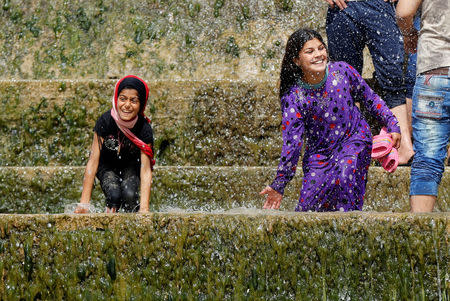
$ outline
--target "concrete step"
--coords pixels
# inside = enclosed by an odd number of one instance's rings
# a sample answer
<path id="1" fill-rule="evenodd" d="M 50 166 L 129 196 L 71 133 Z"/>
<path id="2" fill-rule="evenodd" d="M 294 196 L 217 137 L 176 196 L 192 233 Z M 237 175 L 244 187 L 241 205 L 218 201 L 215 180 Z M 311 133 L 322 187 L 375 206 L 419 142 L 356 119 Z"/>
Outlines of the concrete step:
<path id="1" fill-rule="evenodd" d="M 282 143 L 280 126 L 281 118 L 276 85 L 276 81 L 266 80 L 216 80 L 204 81 L 192 80 L 166 81 L 149 81 L 150 91 L 150 101 L 146 112 L 153 122 L 156 159 L 158 165 L 273 166 L 278 163 Z M 111 100 L 115 82 L 110 80 L 83 80 L 15 81 L 0 81 L 0 99 L 5 108 L 0 113 L 0 166 L 26 166 L 65 165 L 80 166 L 86 164 L 92 140 L 92 130 L 97 118 L 111 107 Z"/>
<path id="2" fill-rule="evenodd" d="M 242 207 L 247 208 L 261 208 L 264 200 L 258 193 L 268 184 L 270 184 L 275 174 L 275 167 L 259 167 L 169 166 L 157 166 L 154 171 L 152 195 L 150 205 L 151 211 L 172 211 L 176 210 L 203 211 L 211 212 L 229 210 Z M 0 167 L 0 213 L 60 213 L 64 212 L 65 205 L 78 202 L 81 194 L 84 167 Z M 399 167 L 395 173 L 389 174 L 379 167 L 370 167 L 364 207 L 363 211 L 394 212 L 409 212 L 409 179 L 410 167 Z M 299 169 L 296 178 L 288 185 L 281 208 L 282 211 L 293 211 L 298 201 L 302 173 Z M 448 212 L 450 208 L 450 168 L 447 166 L 440 188 L 436 211 Z M 104 208 L 104 197 L 98 184 L 94 190 L 92 202 L 101 213 Z"/>
<path id="3" fill-rule="evenodd" d="M 145 78 L 168 78 L 173 79 L 194 78 L 198 79 L 213 78 L 232 78 L 236 79 L 277 77 L 286 39 L 290 33 L 300 27 L 309 27 L 324 32 L 327 4 L 323 1 L 310 0 L 280 1 L 223 1 L 209 0 L 187 1 L 145 0 L 138 3 L 123 1 L 74 1 L 54 0 L 50 2 L 30 2 L 28 6 L 19 1 L 7 1 L 0 12 L 0 27 L 4 30 L 0 36 L 0 77 L 21 79 L 82 78 L 116 78 L 128 73 L 139 75 Z"/>
<path id="4" fill-rule="evenodd" d="M 145 0 L 138 3 L 123 1 L 86 1 L 70 2 L 62 0 L 53 0 L 49 2 L 30 2 L 28 6 L 19 1 L 7 1 L 0 12 L 0 28 L 4 29 L 0 37 L 0 79 L 46 79 L 117 78 L 127 74 L 136 74 L 148 79 L 182 79 L 187 78 L 202 79 L 219 79 L 278 78 L 279 68 L 288 36 L 298 28 L 303 27 L 317 29 L 325 38 L 325 25 L 327 6 L 325 1 L 308 0 L 238 1 L 204 0 L 189 1 L 169 0 Z M 371 76 L 372 66 L 367 62 L 364 74 Z"/>
<path id="5" fill-rule="evenodd" d="M 229 80 L 209 81 L 184 80 L 186 81 L 150 81 L 150 98 L 147 113 L 152 120 L 156 140 L 155 147 L 158 165 L 262 165 L 275 164 L 281 143 L 279 103 L 276 96 L 275 87 L 276 83 L 267 81 L 233 81 Z M 68 81 L 59 80 L 55 81 L 0 81 L 0 93 L 3 103 L 8 104 L 0 115 L 0 166 L 71 165 L 82 165 L 86 163 L 92 139 L 92 130 L 96 120 L 102 113 L 110 109 L 115 81 L 87 80 Z"/>
<path id="6" fill-rule="evenodd" d="M 148 214 L 30 215 L 7 214 L 0 217 L 0 270 L 2 274 L 0 293 L 5 300 L 23 299 L 30 300 L 92 299 L 211 300 L 389 300 L 448 300 L 449 225 L 450 219 L 447 213 L 416 214 L 400 213 L 293 213 L 256 210 L 240 210 L 221 213 L 152 213 Z"/>

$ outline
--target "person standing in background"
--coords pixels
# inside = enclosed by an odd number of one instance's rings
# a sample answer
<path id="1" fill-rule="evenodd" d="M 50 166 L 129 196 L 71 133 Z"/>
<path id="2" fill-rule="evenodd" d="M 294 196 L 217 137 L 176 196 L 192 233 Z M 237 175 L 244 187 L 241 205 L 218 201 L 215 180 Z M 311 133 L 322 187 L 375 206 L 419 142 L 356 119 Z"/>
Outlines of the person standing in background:
<path id="1" fill-rule="evenodd" d="M 408 124 L 409 132 L 412 136 L 412 96 L 415 83 L 416 75 L 417 52 L 406 52 L 407 48 L 405 46 L 405 52 L 406 58 L 405 56 L 406 64 L 404 70 L 405 74 L 404 75 L 404 79 L 406 90 L 406 101 Z M 420 11 L 418 11 L 415 16 L 413 21 L 414 27 L 417 31 L 420 29 Z M 404 165 L 410 166 L 414 157 L 411 157 L 407 164 Z"/>
<path id="2" fill-rule="evenodd" d="M 417 75 L 413 93 L 412 118 L 414 145 L 415 154 L 411 169 L 410 202 L 412 212 L 432 212 L 437 198 L 438 189 L 444 170 L 444 164 L 447 154 L 446 148 L 450 137 L 450 5 L 449 0 L 399 0 L 397 7 L 397 22 L 405 40 L 405 47 L 407 52 L 417 52 Z M 421 6 L 421 20 L 420 33 L 413 27 L 413 17 Z"/>
<path id="3" fill-rule="evenodd" d="M 408 163 L 414 154 L 411 138 L 410 125 L 408 118 L 403 70 L 404 52 L 402 37 L 396 22 L 394 5 L 392 0 L 325 0 L 329 5 L 326 23 L 326 30 L 328 38 L 329 53 L 331 61 L 343 61 L 354 67 L 361 74 L 363 67 L 363 50 L 366 45 L 371 54 L 375 70 L 374 76 L 382 91 L 381 96 L 398 120 L 401 130 L 402 138 L 399 150 L 399 165 L 404 165 Z"/>

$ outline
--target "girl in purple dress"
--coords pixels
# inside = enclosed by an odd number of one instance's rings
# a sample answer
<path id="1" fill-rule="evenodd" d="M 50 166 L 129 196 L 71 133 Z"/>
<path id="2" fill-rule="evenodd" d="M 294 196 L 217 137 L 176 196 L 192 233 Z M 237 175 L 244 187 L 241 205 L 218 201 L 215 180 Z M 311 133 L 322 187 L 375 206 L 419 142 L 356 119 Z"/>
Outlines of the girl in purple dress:
<path id="1" fill-rule="evenodd" d="M 327 50 L 322 38 L 317 32 L 307 29 L 300 29 L 291 35 L 287 43 L 280 74 L 280 99 L 282 115 L 282 128 L 283 146 L 276 176 L 272 184 L 261 191 L 261 195 L 267 195 L 263 209 L 278 209 L 287 183 L 294 177 L 304 141 L 306 145 L 302 164 L 304 176 L 302 188 L 296 211 L 346 211 L 362 209 L 369 165 L 371 159 L 372 137 L 370 127 L 354 102 L 362 103 L 373 116 L 387 128 L 393 139 L 394 147 L 399 148 L 401 136 L 397 120 L 380 97 L 373 92 L 354 68 L 343 62 L 328 62 Z"/>

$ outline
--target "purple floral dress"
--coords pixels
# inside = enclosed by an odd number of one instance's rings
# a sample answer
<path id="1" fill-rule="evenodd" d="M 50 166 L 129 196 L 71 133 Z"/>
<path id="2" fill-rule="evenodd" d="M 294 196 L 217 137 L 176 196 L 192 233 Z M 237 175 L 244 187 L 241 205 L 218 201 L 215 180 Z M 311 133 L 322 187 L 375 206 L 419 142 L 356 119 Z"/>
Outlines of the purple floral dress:
<path id="1" fill-rule="evenodd" d="M 364 120 L 360 111 L 355 102 L 361 102 L 373 116 L 391 132 L 401 133 L 397 124 L 397 120 L 379 96 L 373 92 L 354 68 L 343 62 L 333 62 L 328 65 L 326 75 L 323 81 L 317 85 L 313 86 L 300 82 L 281 98 L 282 114 L 282 131 L 283 143 L 280 161 L 278 166 L 276 178 L 270 186 L 283 195 L 286 184 L 294 177 L 304 139 L 306 145 L 302 164 L 304 175 L 300 198 L 295 211 L 338 211 L 361 210 L 363 205 L 367 176 L 371 158 L 372 136 L 368 123 Z"/>

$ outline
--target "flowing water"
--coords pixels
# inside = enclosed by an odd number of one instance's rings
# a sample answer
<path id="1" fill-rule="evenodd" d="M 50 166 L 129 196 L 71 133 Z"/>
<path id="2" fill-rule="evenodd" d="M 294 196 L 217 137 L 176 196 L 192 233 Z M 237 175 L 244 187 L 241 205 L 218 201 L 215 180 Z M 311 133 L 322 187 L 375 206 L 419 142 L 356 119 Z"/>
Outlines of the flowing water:
<path id="1" fill-rule="evenodd" d="M 301 185 L 301 170 L 288 188 L 280 211 L 261 210 L 263 199 L 257 194 L 274 176 L 281 145 L 279 104 L 277 96 L 278 73 L 287 36 L 299 27 L 311 27 L 325 34 L 326 3 L 318 0 L 228 1 L 224 0 L 68 1 L 3 0 L 0 10 L 0 100 L 3 105 L 0 114 L 0 243 L 0 300 L 86 299 L 157 300 L 263 299 L 334 300 L 449 300 L 449 224 L 450 178 L 448 170 L 444 173 L 436 213 L 420 215 L 408 214 L 409 167 L 399 168 L 392 176 L 374 165 L 370 170 L 364 212 L 319 214 L 293 212 Z M 115 81 L 126 74 L 137 74 L 148 81 L 151 93 L 146 114 L 152 118 L 157 164 L 154 174 L 150 214 L 103 214 L 104 199 L 98 184 L 94 190 L 91 210 L 96 214 L 76 215 L 69 213 L 81 195 L 83 168 L 87 161 L 93 126 L 97 117 L 108 109 Z M 372 77 L 370 59 L 366 56 L 363 77 Z"/>

